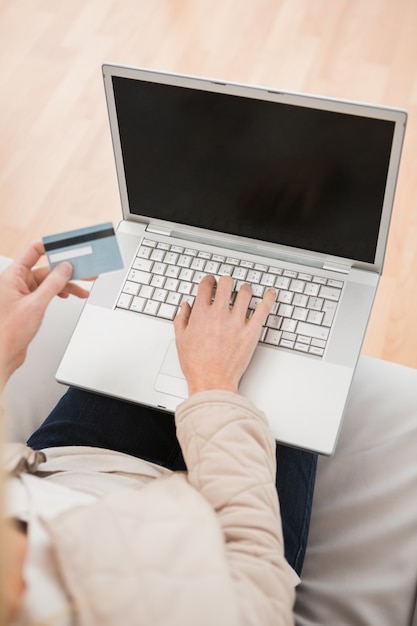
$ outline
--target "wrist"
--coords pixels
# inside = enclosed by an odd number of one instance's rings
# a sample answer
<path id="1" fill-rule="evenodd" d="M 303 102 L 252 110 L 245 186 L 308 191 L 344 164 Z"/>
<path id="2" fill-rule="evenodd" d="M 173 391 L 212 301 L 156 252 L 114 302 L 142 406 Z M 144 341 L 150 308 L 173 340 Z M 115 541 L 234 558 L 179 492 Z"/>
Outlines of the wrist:
<path id="1" fill-rule="evenodd" d="M 235 393 L 238 393 L 238 385 L 228 381 L 216 379 L 194 380 L 188 382 L 188 390 L 189 396 L 206 391 L 211 391 L 215 390 L 222 391 L 227 391 Z"/>
<path id="2" fill-rule="evenodd" d="M 3 390 L 7 383 L 9 379 L 15 370 L 16 368 L 11 367 L 9 364 L 5 365 L 4 363 L 0 363 L 0 392 L 3 391 Z"/>
<path id="3" fill-rule="evenodd" d="M 14 372 L 19 366 L 24 359 L 24 355 L 20 360 L 17 355 L 14 359 L 10 358 L 11 351 L 9 343 L 5 341 L 3 336 L 3 341 L 0 337 L 0 386 L 2 390 L 9 379 Z"/>

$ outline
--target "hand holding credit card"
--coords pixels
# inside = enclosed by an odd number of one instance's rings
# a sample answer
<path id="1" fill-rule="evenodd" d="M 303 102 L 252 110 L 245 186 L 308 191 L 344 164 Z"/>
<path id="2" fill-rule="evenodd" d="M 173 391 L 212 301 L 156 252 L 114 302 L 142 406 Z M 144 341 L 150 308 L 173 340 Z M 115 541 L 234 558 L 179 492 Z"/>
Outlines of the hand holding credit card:
<path id="1" fill-rule="evenodd" d="M 73 268 L 72 279 L 84 279 L 94 277 L 104 273 L 122 269 L 123 263 L 112 222 L 101 224 L 56 234 L 43 237 L 42 241 L 49 264 L 51 269 L 63 261 L 69 262 Z"/>

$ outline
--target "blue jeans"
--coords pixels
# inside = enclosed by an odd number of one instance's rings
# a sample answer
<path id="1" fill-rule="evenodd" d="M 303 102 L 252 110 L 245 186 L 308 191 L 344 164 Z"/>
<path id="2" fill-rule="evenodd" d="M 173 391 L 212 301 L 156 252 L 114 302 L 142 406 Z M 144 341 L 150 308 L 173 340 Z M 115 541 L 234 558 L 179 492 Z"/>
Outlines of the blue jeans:
<path id="1" fill-rule="evenodd" d="M 177 438 L 173 415 L 146 407 L 74 388 L 70 388 L 37 431 L 28 439 L 28 445 L 35 450 L 60 446 L 89 446 L 110 449 L 141 458 L 166 467 L 174 471 L 185 470 L 186 467 Z M 302 568 L 307 542 L 316 471 L 317 455 L 276 444 L 277 467 L 276 485 L 281 509 L 286 558 L 299 575 Z"/>

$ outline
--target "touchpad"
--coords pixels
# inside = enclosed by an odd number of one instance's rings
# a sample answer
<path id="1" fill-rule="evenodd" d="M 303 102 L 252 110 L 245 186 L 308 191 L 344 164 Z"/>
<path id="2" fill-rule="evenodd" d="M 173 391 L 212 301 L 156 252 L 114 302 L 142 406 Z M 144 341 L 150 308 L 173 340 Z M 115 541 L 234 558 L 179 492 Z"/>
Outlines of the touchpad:
<path id="1" fill-rule="evenodd" d="M 182 372 L 178 358 L 175 340 L 172 340 L 169 345 L 158 374 L 154 386 L 157 391 L 184 399 L 188 397 L 188 389 L 186 381 Z"/>

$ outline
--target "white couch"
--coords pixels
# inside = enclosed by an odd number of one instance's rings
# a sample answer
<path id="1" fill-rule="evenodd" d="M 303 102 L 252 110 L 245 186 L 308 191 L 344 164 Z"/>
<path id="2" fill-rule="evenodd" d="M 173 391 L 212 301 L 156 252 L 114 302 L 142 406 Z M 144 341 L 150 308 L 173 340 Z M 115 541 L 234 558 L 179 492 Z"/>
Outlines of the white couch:
<path id="1" fill-rule="evenodd" d="M 302 579 L 297 595 L 296 618 L 298 625 L 339 626 L 417 626 L 416 601 L 417 577 L 417 370 L 369 358 L 361 357 L 356 373 L 336 453 L 332 458 L 321 457 L 319 461 L 309 541 Z M 26 362 L 9 381 L 4 394 L 4 405 L 9 437 L 16 441 L 24 441 L 49 412 L 66 388 L 54 381 L 54 373 L 82 306 L 82 302 L 74 298 L 63 300 L 56 298 L 49 309 L 39 333 L 30 348 Z M 0 257 L 0 272 L 8 261 Z"/>

